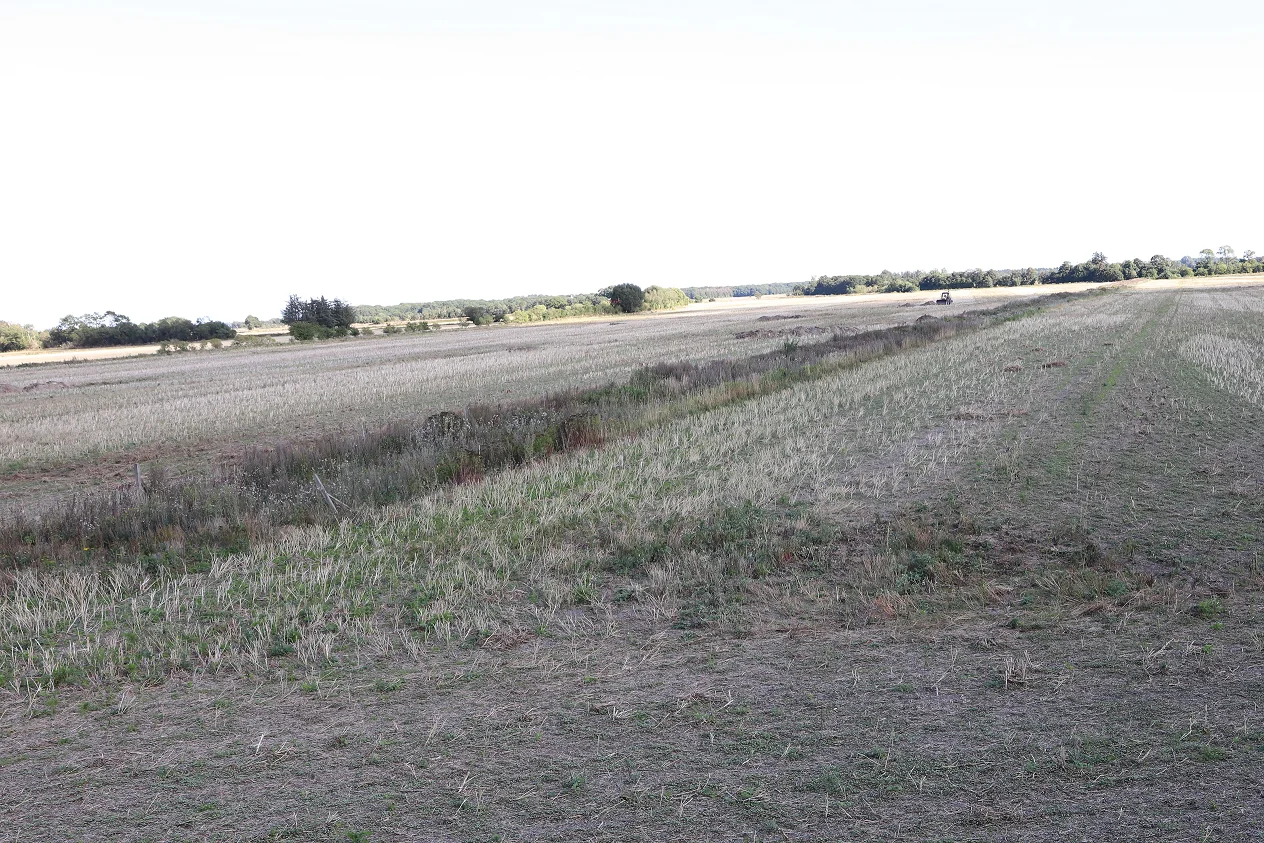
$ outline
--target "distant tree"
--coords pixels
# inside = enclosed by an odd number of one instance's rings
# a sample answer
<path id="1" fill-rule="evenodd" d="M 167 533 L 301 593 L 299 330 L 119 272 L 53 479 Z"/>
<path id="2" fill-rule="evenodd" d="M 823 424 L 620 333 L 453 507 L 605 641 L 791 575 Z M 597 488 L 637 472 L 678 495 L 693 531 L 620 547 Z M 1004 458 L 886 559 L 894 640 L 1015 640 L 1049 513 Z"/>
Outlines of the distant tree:
<path id="1" fill-rule="evenodd" d="M 480 326 L 487 325 L 494 321 L 494 316 L 486 308 L 479 306 L 467 306 L 464 310 L 464 315 L 473 325 Z"/>
<path id="2" fill-rule="evenodd" d="M 1221 262 L 1227 262 L 1235 260 L 1235 251 L 1230 245 L 1223 245 L 1216 250 L 1217 256 Z"/>
<path id="3" fill-rule="evenodd" d="M 248 329 L 256 329 L 262 326 L 263 322 L 257 317 L 249 314 L 245 319 L 243 324 Z"/>
<path id="4" fill-rule="evenodd" d="M 36 348 L 40 345 L 39 334 L 30 326 L 25 326 L 14 323 L 0 321 L 0 352 Z"/>
<path id="5" fill-rule="evenodd" d="M 645 289 L 643 307 L 649 311 L 668 309 L 686 306 L 690 303 L 690 299 L 679 288 L 666 288 L 653 285 Z"/>
<path id="6" fill-rule="evenodd" d="M 610 303 L 618 310 L 625 313 L 631 313 L 639 311 L 645 302 L 645 293 L 639 286 L 629 283 L 616 285 L 609 290 Z"/>
<path id="7" fill-rule="evenodd" d="M 281 322 L 291 326 L 301 323 L 314 325 L 325 330 L 317 332 L 317 336 L 344 336 L 350 332 L 357 315 L 354 307 L 340 299 L 329 300 L 324 297 L 303 300 L 292 294 L 281 313 Z"/>
<path id="8" fill-rule="evenodd" d="M 296 295 L 291 295 L 288 300 L 282 311 L 281 320 L 283 323 L 288 325 L 303 321 L 304 311 L 304 302 Z"/>

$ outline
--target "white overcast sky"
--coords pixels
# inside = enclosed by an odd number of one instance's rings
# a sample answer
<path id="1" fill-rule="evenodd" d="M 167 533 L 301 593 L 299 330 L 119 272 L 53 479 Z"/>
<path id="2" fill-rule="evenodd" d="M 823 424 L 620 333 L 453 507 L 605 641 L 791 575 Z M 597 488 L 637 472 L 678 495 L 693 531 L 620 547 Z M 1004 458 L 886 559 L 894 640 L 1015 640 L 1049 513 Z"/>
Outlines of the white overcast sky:
<path id="1" fill-rule="evenodd" d="M 288 294 L 340 296 L 360 304 L 591 290 L 617 282 L 677 285 L 802 281 L 815 274 L 930 268 L 1047 266 L 1102 250 L 1112 257 L 1192 254 L 1224 244 L 1263 251 L 1264 5 L 1257 2 L 893 0 L 866 2 L 647 0 L 618 2 L 253 0 L 97 3 L 80 0 L 0 0 L 0 318 L 48 327 L 64 314 L 113 309 L 144 320 L 172 314 L 230 319 L 276 315 Z"/>

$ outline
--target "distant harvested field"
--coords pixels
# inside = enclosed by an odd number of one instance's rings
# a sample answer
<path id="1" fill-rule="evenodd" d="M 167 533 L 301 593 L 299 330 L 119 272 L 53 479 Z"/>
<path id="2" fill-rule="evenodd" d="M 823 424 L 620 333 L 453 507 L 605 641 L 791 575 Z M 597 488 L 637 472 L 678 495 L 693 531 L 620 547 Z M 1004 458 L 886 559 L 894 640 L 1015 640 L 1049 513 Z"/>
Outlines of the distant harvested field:
<path id="1" fill-rule="evenodd" d="M 160 347 L 156 344 L 150 345 L 94 348 L 78 349 L 46 349 L 0 353 L 0 367 L 30 366 L 41 364 L 81 362 L 126 357 L 154 355 Z"/>
<path id="2" fill-rule="evenodd" d="M 934 297 L 924 293 L 829 297 L 770 297 L 721 300 L 663 314 L 385 336 L 291 347 L 230 349 L 18 369 L 0 372 L 0 423 L 7 434 L 0 441 L 0 502 L 121 478 L 133 462 L 168 461 L 195 467 L 204 454 L 232 455 L 247 446 L 330 429 L 353 429 L 475 404 L 514 400 L 571 388 L 594 386 L 622 377 L 643 364 L 749 355 L 838 330 L 858 331 L 912 321 L 929 312 L 940 316 L 1019 297 L 1076 290 L 1080 285 L 960 291 L 953 307 L 915 307 Z"/>

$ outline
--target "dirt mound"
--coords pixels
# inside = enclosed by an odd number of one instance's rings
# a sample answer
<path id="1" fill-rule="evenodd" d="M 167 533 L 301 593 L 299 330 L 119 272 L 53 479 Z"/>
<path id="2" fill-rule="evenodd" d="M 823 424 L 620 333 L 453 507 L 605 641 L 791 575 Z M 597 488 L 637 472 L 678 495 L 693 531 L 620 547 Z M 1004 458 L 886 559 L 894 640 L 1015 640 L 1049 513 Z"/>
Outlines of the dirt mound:
<path id="1" fill-rule="evenodd" d="M 928 314 L 926 314 L 917 318 L 916 322 L 921 323 L 931 321 L 942 321 L 940 317 Z"/>
<path id="2" fill-rule="evenodd" d="M 772 314 L 758 317 L 757 321 L 765 322 L 769 321 L 786 320 L 801 319 L 805 317 L 801 314 Z"/>
<path id="3" fill-rule="evenodd" d="M 57 389 L 65 389 L 69 387 L 65 382 L 59 381 L 53 381 L 49 381 L 32 383 L 23 388 L 23 391 L 29 392 L 38 390 Z"/>

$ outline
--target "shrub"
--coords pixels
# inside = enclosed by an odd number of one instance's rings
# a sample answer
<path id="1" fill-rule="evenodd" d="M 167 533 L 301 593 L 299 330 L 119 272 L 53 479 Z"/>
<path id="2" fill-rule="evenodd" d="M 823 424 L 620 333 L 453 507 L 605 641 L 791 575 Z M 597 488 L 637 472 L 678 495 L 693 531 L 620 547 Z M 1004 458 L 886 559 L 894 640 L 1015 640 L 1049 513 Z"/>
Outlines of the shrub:
<path id="1" fill-rule="evenodd" d="M 682 307 L 689 304 L 690 300 L 683 291 L 677 288 L 670 288 L 651 286 L 644 291 L 644 309 L 650 311 Z"/>
<path id="2" fill-rule="evenodd" d="M 37 333 L 30 327 L 7 322 L 0 322 L 0 352 L 35 348 L 39 346 L 39 338 Z"/>
<path id="3" fill-rule="evenodd" d="M 296 322 L 289 325 L 289 334 L 297 341 L 307 341 L 316 339 L 321 336 L 322 332 L 321 326 L 307 322 Z"/>
<path id="4" fill-rule="evenodd" d="M 478 306 L 469 306 L 464 309 L 465 318 L 473 324 L 477 326 L 489 325 L 494 319 L 493 315 L 485 308 Z"/>

